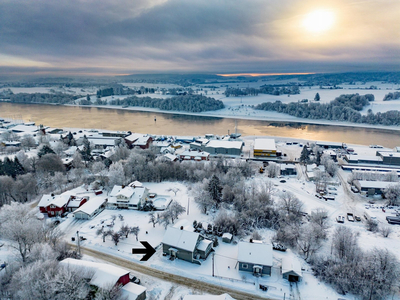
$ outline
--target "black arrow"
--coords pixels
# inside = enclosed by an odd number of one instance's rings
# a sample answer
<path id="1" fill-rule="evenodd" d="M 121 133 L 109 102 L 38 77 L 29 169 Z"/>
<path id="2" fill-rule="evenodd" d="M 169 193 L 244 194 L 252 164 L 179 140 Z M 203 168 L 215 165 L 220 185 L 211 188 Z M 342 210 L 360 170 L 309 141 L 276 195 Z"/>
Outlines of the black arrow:
<path id="1" fill-rule="evenodd" d="M 132 254 L 145 254 L 140 261 L 146 261 L 157 251 L 146 241 L 140 241 L 140 243 L 146 248 L 140 248 L 136 249 L 132 248 Z"/>

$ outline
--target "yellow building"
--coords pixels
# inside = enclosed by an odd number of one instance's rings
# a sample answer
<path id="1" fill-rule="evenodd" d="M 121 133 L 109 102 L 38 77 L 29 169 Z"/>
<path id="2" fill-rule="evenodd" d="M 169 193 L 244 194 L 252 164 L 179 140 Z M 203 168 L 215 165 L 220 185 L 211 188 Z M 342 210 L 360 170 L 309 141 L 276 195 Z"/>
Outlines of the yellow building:
<path id="1" fill-rule="evenodd" d="M 275 140 L 273 139 L 255 139 L 254 148 L 254 157 L 276 157 L 276 149 Z"/>

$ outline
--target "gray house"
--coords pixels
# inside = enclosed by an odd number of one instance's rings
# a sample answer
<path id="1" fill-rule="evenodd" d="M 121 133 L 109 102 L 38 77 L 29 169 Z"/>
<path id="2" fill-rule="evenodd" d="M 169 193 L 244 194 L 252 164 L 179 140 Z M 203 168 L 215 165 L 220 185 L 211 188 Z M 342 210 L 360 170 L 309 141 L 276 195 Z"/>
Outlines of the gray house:
<path id="1" fill-rule="evenodd" d="M 182 228 L 168 227 L 168 228 L 163 238 L 162 245 L 163 243 L 163 253 L 168 254 L 173 258 L 177 258 L 198 264 L 202 264 L 199 259 L 206 259 L 209 254 L 212 250 L 212 241 L 205 239 L 201 234 L 194 232 L 185 230 Z"/>
<path id="2" fill-rule="evenodd" d="M 239 242 L 238 247 L 238 258 L 239 270 L 242 271 L 252 272 L 254 276 L 255 275 L 271 275 L 271 270 L 273 263 L 272 246 L 271 244 L 255 243 Z"/>

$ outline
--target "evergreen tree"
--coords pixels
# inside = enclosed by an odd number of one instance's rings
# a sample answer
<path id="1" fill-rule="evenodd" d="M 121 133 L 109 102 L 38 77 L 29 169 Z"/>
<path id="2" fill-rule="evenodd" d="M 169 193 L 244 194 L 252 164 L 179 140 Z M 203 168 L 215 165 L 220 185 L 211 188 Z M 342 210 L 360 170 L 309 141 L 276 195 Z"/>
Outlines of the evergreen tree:
<path id="1" fill-rule="evenodd" d="M 88 162 L 92 160 L 91 149 L 90 143 L 86 136 L 87 135 L 84 135 L 83 140 L 83 144 L 84 148 L 81 152 L 82 158 L 85 162 L 85 165 L 87 165 L 87 161 Z"/>
<path id="2" fill-rule="evenodd" d="M 309 153 L 307 149 L 307 147 L 305 144 L 304 146 L 301 153 L 300 158 L 300 162 L 306 163 L 309 159 Z"/>
<path id="3" fill-rule="evenodd" d="M 319 166 L 321 163 L 321 158 L 322 154 L 321 151 L 317 151 L 316 156 L 316 164 Z"/>
<path id="4" fill-rule="evenodd" d="M 315 101 L 320 101 L 320 97 L 319 93 L 316 93 L 316 94 L 314 98 Z"/>
<path id="5" fill-rule="evenodd" d="M 55 152 L 47 145 L 43 145 L 41 149 L 40 149 L 38 153 L 38 157 L 40 158 L 45 155 L 48 154 L 55 154 Z"/>
<path id="6" fill-rule="evenodd" d="M 215 203 L 217 208 L 218 208 L 222 198 L 222 186 L 221 186 L 219 178 L 215 175 L 213 175 L 208 185 L 208 191 L 211 197 L 211 198 Z"/>

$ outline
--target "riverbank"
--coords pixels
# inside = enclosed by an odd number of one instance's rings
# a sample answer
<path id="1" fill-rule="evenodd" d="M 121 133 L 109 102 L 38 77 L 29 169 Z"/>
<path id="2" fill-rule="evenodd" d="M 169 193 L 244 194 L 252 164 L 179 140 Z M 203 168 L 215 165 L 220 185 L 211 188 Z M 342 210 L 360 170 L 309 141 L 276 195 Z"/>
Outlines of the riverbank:
<path id="1" fill-rule="evenodd" d="M 71 106 L 100 108 L 121 110 L 145 112 L 150 112 L 166 114 L 182 115 L 203 117 L 222 118 L 246 120 L 264 121 L 271 122 L 296 123 L 308 125 L 314 125 L 335 126 L 346 127 L 363 128 L 383 130 L 394 131 L 400 131 L 400 126 L 392 126 L 376 125 L 357 123 L 333 121 L 331 120 L 297 118 L 286 114 L 276 112 L 256 110 L 247 105 L 236 107 L 230 106 L 221 110 L 215 111 L 196 113 L 177 111 L 169 111 L 151 108 L 141 107 L 124 107 L 116 105 L 75 105 L 67 104 L 64 106 Z"/>

